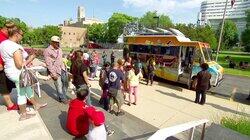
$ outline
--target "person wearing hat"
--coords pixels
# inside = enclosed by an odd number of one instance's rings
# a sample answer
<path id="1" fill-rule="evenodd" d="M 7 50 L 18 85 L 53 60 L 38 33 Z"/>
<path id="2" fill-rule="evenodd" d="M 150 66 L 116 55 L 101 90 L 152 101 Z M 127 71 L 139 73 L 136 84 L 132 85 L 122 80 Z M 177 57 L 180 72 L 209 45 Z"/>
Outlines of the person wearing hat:
<path id="1" fill-rule="evenodd" d="M 67 88 L 68 88 L 66 84 L 65 85 L 63 80 L 64 78 L 64 74 L 66 71 L 65 65 L 64 65 L 62 57 L 63 53 L 61 48 L 60 47 L 60 38 L 57 36 L 52 36 L 51 39 L 50 45 L 45 49 L 44 54 L 45 62 L 47 66 L 48 70 L 48 71 L 53 80 L 56 87 L 58 97 L 59 101 L 65 104 L 68 104 L 69 102 L 67 98 L 66 99 Z"/>

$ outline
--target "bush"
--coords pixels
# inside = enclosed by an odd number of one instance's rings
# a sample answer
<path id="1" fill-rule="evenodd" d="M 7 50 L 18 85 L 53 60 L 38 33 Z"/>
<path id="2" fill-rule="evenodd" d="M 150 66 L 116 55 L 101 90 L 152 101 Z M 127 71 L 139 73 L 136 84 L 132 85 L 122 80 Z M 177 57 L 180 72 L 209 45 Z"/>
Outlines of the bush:
<path id="1" fill-rule="evenodd" d="M 221 120 L 221 125 L 227 128 L 231 129 L 240 133 L 246 135 L 250 136 L 250 118 L 246 117 L 223 117 Z"/>

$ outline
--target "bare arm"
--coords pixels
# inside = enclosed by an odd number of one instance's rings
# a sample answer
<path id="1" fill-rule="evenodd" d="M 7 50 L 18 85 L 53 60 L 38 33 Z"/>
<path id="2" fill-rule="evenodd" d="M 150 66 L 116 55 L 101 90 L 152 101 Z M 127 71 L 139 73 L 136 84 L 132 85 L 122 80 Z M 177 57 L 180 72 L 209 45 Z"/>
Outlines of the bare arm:
<path id="1" fill-rule="evenodd" d="M 13 55 L 13 57 L 16 68 L 20 70 L 21 68 L 22 70 L 22 67 L 24 64 L 22 53 L 23 52 L 19 49 L 20 50 L 15 51 Z"/>
<path id="2" fill-rule="evenodd" d="M 0 64 L 0 70 L 1 72 L 4 68 L 3 65 Z"/>
<path id="3" fill-rule="evenodd" d="M 87 71 L 84 71 L 83 73 L 83 77 L 88 87 L 89 86 L 90 86 L 88 78 L 89 78 L 87 74 Z"/>

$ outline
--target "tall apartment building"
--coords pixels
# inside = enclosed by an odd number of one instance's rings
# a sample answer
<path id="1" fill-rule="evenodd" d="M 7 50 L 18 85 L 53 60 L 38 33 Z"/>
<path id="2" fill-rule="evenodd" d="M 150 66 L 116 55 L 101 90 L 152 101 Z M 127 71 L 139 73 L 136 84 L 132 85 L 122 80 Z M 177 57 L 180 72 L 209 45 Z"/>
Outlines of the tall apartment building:
<path id="1" fill-rule="evenodd" d="M 226 0 L 206 0 L 201 3 L 201 6 L 200 11 L 198 15 L 198 22 L 197 20 L 198 25 L 209 25 L 214 29 L 216 30 L 221 22 L 222 22 L 223 14 L 225 8 Z M 225 18 L 231 20 L 236 23 L 239 33 L 240 35 L 246 28 L 246 16 L 245 11 L 249 9 L 250 9 L 250 0 L 236 0 L 234 5 L 232 8 L 231 4 L 231 0 L 228 0 L 228 3 Z"/>

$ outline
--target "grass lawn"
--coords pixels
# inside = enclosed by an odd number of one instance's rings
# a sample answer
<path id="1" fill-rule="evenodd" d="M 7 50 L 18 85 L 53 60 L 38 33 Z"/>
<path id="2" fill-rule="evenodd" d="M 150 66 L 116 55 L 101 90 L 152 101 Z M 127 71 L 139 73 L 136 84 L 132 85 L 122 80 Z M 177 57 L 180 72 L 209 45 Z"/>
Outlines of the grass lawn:
<path id="1" fill-rule="evenodd" d="M 240 133 L 246 135 L 250 136 L 250 118 L 244 117 L 223 117 L 221 121 L 221 125 L 222 125 L 227 128 L 231 129 Z"/>
<path id="2" fill-rule="evenodd" d="M 225 70 L 225 74 L 235 75 L 242 76 L 250 77 L 250 67 L 247 69 L 240 69 L 239 67 L 239 63 L 240 61 L 247 62 L 248 62 L 250 66 L 250 55 L 250 54 L 239 52 L 224 52 L 220 53 L 220 54 L 218 58 L 218 62 Z M 226 56 L 230 56 L 232 60 L 236 63 L 236 67 L 235 69 L 229 68 L 228 64 L 230 63 L 226 61 L 225 62 L 225 58 Z"/>

